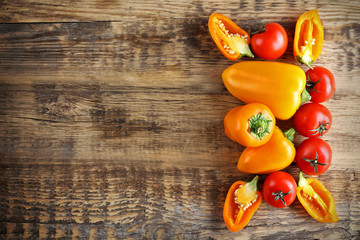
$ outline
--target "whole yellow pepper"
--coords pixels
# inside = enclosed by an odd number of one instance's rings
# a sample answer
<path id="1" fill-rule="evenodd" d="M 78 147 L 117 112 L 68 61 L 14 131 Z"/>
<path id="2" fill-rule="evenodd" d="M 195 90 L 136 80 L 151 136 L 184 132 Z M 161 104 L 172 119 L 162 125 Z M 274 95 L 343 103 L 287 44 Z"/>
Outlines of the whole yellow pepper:
<path id="1" fill-rule="evenodd" d="M 310 99 L 310 94 L 305 90 L 306 78 L 304 71 L 300 67 L 291 64 L 276 62 L 254 61 L 246 61 L 234 64 L 224 70 L 222 77 L 225 86 L 230 93 L 237 98 L 246 103 L 253 103 L 255 102 L 267 105 L 277 119 L 284 120 L 290 119 L 295 113 L 302 102 Z"/>

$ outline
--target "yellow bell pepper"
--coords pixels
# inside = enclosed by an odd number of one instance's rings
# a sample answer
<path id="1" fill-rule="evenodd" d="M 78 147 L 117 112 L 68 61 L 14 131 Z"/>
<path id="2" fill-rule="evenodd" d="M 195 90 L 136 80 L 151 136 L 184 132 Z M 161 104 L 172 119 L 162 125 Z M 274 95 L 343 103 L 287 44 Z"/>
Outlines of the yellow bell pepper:
<path id="1" fill-rule="evenodd" d="M 277 119 L 284 120 L 290 119 L 295 113 L 302 102 L 310 99 L 310 94 L 305 90 L 306 78 L 304 71 L 298 66 L 291 64 L 276 62 L 254 61 L 244 61 L 232 65 L 223 71 L 222 77 L 225 86 L 230 93 L 237 98 L 246 103 L 253 103 L 255 102 L 264 104 L 269 107 L 272 112 Z"/>

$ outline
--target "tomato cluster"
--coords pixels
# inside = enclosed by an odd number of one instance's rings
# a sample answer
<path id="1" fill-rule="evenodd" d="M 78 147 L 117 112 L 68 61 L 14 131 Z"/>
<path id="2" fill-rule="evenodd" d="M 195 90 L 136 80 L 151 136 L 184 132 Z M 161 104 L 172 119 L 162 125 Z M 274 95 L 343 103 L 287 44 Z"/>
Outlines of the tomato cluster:
<path id="1" fill-rule="evenodd" d="M 332 157 L 332 151 L 330 145 L 325 141 L 320 138 L 328 132 L 332 124 L 332 116 L 329 110 L 324 105 L 320 104 L 328 100 L 333 96 L 335 89 L 335 80 L 333 74 L 327 69 L 323 67 L 315 67 L 306 72 L 307 79 L 306 90 L 310 93 L 312 102 L 302 105 L 295 114 L 293 118 L 294 126 L 297 132 L 303 136 L 308 138 L 298 146 L 295 159 L 297 166 L 304 172 L 310 175 L 319 175 L 325 172 L 329 168 Z"/>

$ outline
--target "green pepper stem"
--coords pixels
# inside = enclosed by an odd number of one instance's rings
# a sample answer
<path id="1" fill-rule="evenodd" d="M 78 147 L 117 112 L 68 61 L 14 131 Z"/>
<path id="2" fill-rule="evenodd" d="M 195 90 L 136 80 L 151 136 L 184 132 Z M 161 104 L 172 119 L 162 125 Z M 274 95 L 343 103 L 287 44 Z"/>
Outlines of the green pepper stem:
<path id="1" fill-rule="evenodd" d="M 256 191 L 257 191 L 257 184 L 259 177 L 256 175 L 251 181 L 246 183 L 246 186 L 250 188 L 251 190 Z"/>
<path id="2" fill-rule="evenodd" d="M 286 138 L 290 141 L 292 142 L 294 141 L 294 137 L 295 133 L 296 132 L 294 128 L 291 128 L 289 129 L 284 132 L 283 133 Z"/>
<path id="3" fill-rule="evenodd" d="M 240 48 L 240 54 L 238 58 L 239 59 L 244 56 L 251 57 L 249 58 L 254 58 L 254 56 L 248 44 L 244 43 L 243 47 L 242 48 L 241 50 Z"/>
<path id="4" fill-rule="evenodd" d="M 260 140 L 262 139 L 271 132 L 271 127 L 270 122 L 271 124 L 272 120 L 265 117 L 261 112 L 257 114 L 252 116 L 248 121 L 249 125 L 249 132 L 256 138 Z"/>
<path id="5" fill-rule="evenodd" d="M 302 93 L 301 96 L 301 101 L 300 105 L 305 102 L 308 101 L 312 100 L 311 99 L 311 96 L 307 90 L 305 89 L 307 88 L 305 88 Z"/>
<path id="6" fill-rule="evenodd" d="M 303 173 L 304 172 L 300 171 L 299 176 L 299 180 L 298 185 L 299 187 L 303 187 L 303 186 L 307 185 L 307 181 L 305 177 L 304 178 Z"/>
<path id="7" fill-rule="evenodd" d="M 310 68 L 312 69 L 314 68 L 310 65 L 314 62 L 309 58 L 308 57 L 304 59 L 303 57 L 297 56 L 296 57 L 297 61 L 301 63 L 301 64 L 305 64 L 306 65 Z"/>

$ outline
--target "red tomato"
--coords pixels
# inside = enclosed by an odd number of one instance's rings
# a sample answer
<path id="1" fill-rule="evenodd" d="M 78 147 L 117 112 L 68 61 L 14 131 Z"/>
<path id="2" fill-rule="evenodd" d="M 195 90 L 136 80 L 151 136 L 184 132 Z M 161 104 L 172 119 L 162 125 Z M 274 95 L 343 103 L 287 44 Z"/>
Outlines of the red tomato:
<path id="1" fill-rule="evenodd" d="M 279 208 L 283 208 L 288 206 L 296 199 L 297 185 L 295 179 L 289 174 L 285 172 L 279 171 L 271 174 L 266 178 L 263 187 L 262 193 L 265 200 L 268 204 L 274 207 Z"/>
<path id="2" fill-rule="evenodd" d="M 327 69 L 323 67 L 314 67 L 313 69 L 309 69 L 306 73 L 307 79 L 306 88 L 309 93 L 310 93 L 311 97 L 311 101 L 317 103 L 321 103 L 326 101 L 330 99 L 333 95 L 335 91 L 335 80 L 333 74 Z"/>
<path id="3" fill-rule="evenodd" d="M 253 35 L 251 39 L 251 46 L 254 53 L 258 56 L 266 60 L 273 60 L 278 58 L 283 55 L 287 48 L 288 43 L 288 39 L 287 34 L 284 28 L 280 24 L 276 23 L 267 23 L 260 32 Z"/>
<path id="4" fill-rule="evenodd" d="M 330 129 L 332 122 L 332 116 L 329 110 L 324 106 L 320 104 L 316 103 L 308 103 L 303 105 L 298 109 L 293 118 L 294 126 L 297 132 L 306 137 L 316 137 L 323 136 Z"/>
<path id="5" fill-rule="evenodd" d="M 319 175 L 325 172 L 329 167 L 331 162 L 332 156 L 332 152 L 331 148 L 329 144 L 323 140 L 318 138 L 308 138 L 301 143 L 297 148 L 296 153 L 295 160 L 298 167 L 304 172 L 310 175 Z"/>

